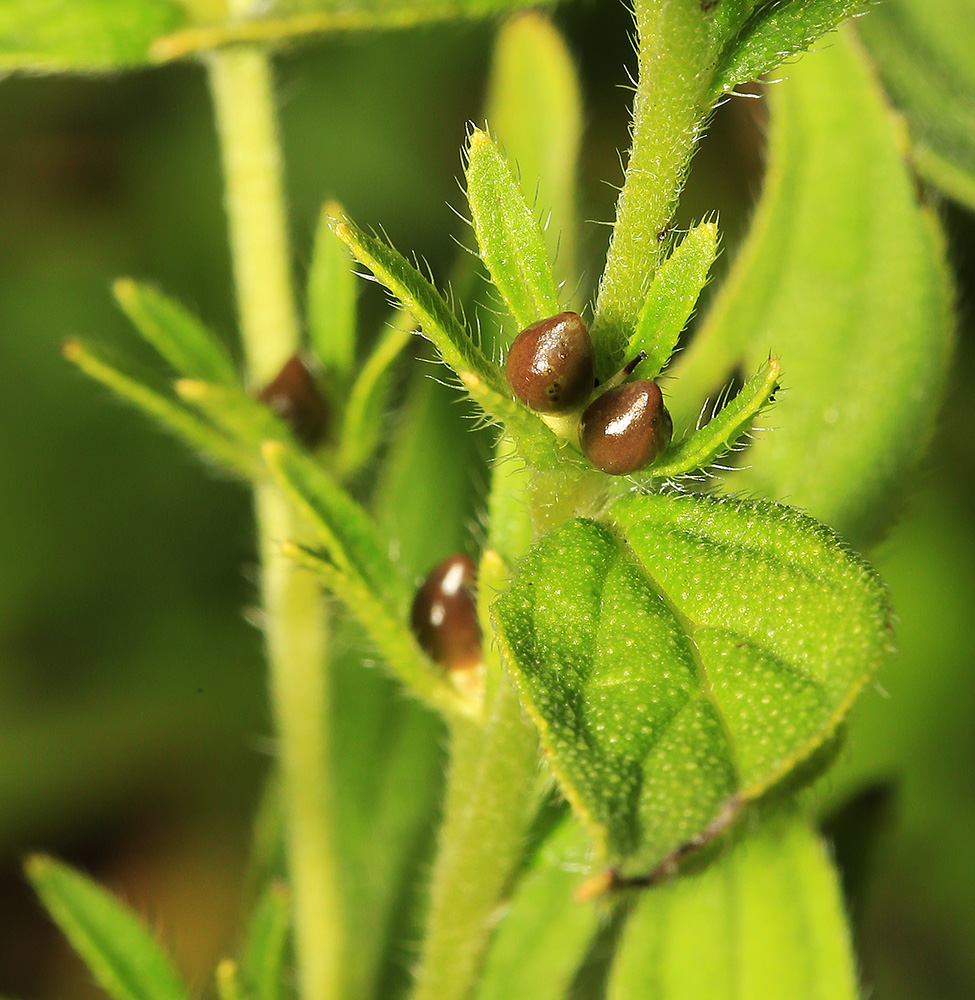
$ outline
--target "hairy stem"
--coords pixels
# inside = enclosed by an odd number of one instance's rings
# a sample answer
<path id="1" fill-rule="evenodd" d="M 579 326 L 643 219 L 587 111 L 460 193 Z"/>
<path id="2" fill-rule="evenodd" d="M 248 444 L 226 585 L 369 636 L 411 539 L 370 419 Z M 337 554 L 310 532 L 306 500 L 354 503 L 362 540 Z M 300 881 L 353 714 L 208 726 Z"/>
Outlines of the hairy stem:
<path id="1" fill-rule="evenodd" d="M 294 900 L 295 939 L 301 1000 L 335 1000 L 341 993 L 344 946 L 338 869 L 330 817 L 333 812 L 328 754 L 329 702 L 326 672 L 327 630 L 318 584 L 314 577 L 283 556 L 280 546 L 286 539 L 300 537 L 301 530 L 287 501 L 271 484 L 256 487 L 256 509 L 272 705 L 279 737 L 288 856 Z M 268 382 L 299 346 L 299 334 L 291 284 L 287 229 L 282 188 L 282 172 L 269 61 L 261 51 L 241 48 L 218 51 L 209 56 L 210 80 L 223 159 L 227 208 L 241 332 L 249 379 L 258 386 Z"/>
<path id="2" fill-rule="evenodd" d="M 594 331 L 618 363 L 638 320 L 651 280 L 669 245 L 668 232 L 687 169 L 711 107 L 712 79 L 721 43 L 744 18 L 750 3 L 710 4 L 694 0 L 639 0 L 635 4 L 639 73 L 632 114 L 632 145 L 617 208 L 617 216 L 598 295 Z"/>
<path id="3" fill-rule="evenodd" d="M 431 891 L 431 906 L 423 957 L 413 996 L 415 1000 L 465 1000 L 476 980 L 497 907 L 522 850 L 526 826 L 531 816 L 537 769 L 537 738 L 522 714 L 519 702 L 506 677 L 495 691 L 485 728 L 463 720 L 453 724 L 451 735 L 451 762 L 448 777 L 446 809 Z"/>
<path id="4" fill-rule="evenodd" d="M 538 762 L 537 735 L 523 715 L 518 698 L 502 670 L 496 643 L 484 642 L 488 673 L 486 718 L 483 726 L 459 719 L 451 727 L 451 759 L 448 773 L 445 812 L 431 888 L 431 901 L 423 956 L 412 1000 L 465 1000 L 475 983 L 500 900 L 510 880 L 522 850 L 525 832 L 533 812 Z M 486 636 L 490 635 L 486 608 L 506 582 L 507 560 L 521 556 L 531 540 L 530 508 L 524 500 L 528 474 L 527 468 L 508 462 L 495 466 L 490 503 L 491 531 L 479 576 L 479 603 Z M 504 454 L 511 446 L 502 438 L 498 450 Z"/>

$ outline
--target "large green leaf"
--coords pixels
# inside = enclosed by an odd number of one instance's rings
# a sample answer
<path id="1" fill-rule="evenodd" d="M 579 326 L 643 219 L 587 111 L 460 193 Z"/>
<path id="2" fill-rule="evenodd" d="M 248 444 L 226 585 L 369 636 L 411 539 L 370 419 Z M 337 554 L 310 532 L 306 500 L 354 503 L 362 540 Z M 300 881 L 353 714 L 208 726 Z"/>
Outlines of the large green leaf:
<path id="1" fill-rule="evenodd" d="M 508 591 L 493 606 L 503 655 L 566 795 L 595 838 L 599 854 L 628 877 L 646 874 L 680 848 L 729 821 L 742 802 L 758 797 L 828 739 L 889 646 L 890 610 L 886 592 L 876 573 L 823 526 L 790 508 L 767 503 L 690 496 L 634 496 L 616 503 L 606 524 L 577 518 L 541 539 L 522 563 Z"/>
<path id="2" fill-rule="evenodd" d="M 784 389 L 774 410 L 774 432 L 762 435 L 748 454 L 748 469 L 731 474 L 728 486 L 791 502 L 817 516 L 860 545 L 873 540 L 885 525 L 932 430 L 951 347 L 951 298 L 940 233 L 933 215 L 917 205 L 915 185 L 903 162 L 898 131 L 851 35 L 840 32 L 829 46 L 786 68 L 787 81 L 770 89 L 772 119 L 766 185 L 750 235 L 697 338 L 675 366 L 670 401 L 677 424 L 692 420 L 706 395 L 718 389 L 738 365 L 753 372 L 772 351 L 782 362 Z"/>
<path id="3" fill-rule="evenodd" d="M 133 913 L 108 892 L 68 866 L 45 856 L 33 856 L 26 864 L 27 875 L 48 911 L 103 988 L 116 1000 L 188 1000 L 189 994 L 157 942 Z"/>
<path id="4" fill-rule="evenodd" d="M 250 5 L 253 15 L 225 17 L 222 4 L 207 0 L 0 0 L 0 68 L 53 72 L 109 70 L 178 58 L 215 47 L 240 42 L 280 43 L 295 37 L 337 32 L 402 27 L 459 18 L 471 18 L 507 13 L 523 5 L 515 0 L 382 0 L 376 3 L 338 3 L 333 0 L 282 0 Z"/>
<path id="5" fill-rule="evenodd" d="M 975 209 L 975 67 L 971 55 L 975 48 L 975 17 L 969 0 L 889 0 L 873 8 L 859 23 L 859 32 L 876 62 L 879 73 L 895 104 L 906 114 L 916 146 L 914 158 L 916 169 L 949 194 Z"/>
<path id="6" fill-rule="evenodd" d="M 819 837 L 803 817 L 786 813 L 772 817 L 706 870 L 642 895 L 624 930 L 610 978 L 607 1000 L 833 1000 L 855 1000 L 858 996 L 855 967 L 837 874 Z"/>

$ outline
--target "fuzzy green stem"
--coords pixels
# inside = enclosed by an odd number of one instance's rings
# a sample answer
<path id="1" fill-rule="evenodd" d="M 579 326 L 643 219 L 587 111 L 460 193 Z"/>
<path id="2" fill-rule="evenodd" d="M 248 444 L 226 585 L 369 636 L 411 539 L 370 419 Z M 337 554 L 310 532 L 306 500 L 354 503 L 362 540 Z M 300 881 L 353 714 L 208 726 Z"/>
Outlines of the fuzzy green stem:
<path id="1" fill-rule="evenodd" d="M 496 644 L 485 643 L 488 676 L 487 701 L 484 725 L 458 719 L 451 727 L 451 753 L 444 818 L 431 887 L 431 900 L 423 956 L 412 1000 L 465 1000 L 475 984 L 498 906 L 523 848 L 525 832 L 533 812 L 538 764 L 537 734 L 523 715 L 518 698 L 502 670 Z M 487 607 L 507 580 L 507 561 L 520 557 L 531 541 L 530 508 L 525 499 L 530 474 L 524 466 L 510 461 L 495 465 L 490 501 L 491 532 L 479 572 L 479 605 L 486 636 L 490 634 Z M 503 437 L 498 445 L 498 456 L 509 455 L 511 444 Z"/>
<path id="2" fill-rule="evenodd" d="M 486 723 L 483 727 L 464 720 L 455 722 L 451 731 L 451 754 L 444 819 L 431 890 L 431 904 L 423 957 L 412 1000 L 465 1000 L 476 981 L 496 910 L 523 847 L 525 831 L 531 817 L 538 763 L 537 736 L 522 714 L 518 698 L 505 677 L 496 687 Z"/>
<path id="3" fill-rule="evenodd" d="M 282 555 L 281 542 L 301 535 L 292 507 L 273 485 L 261 484 L 255 493 L 271 698 L 280 744 L 280 762 L 288 855 L 294 902 L 295 939 L 301 1000 L 334 1000 L 341 995 L 344 946 L 339 877 L 332 826 L 333 806 L 328 756 L 329 702 L 326 672 L 327 631 L 323 606 L 316 578 Z M 230 233 L 241 332 L 249 378 L 256 385 L 267 383 L 299 346 L 299 333 L 293 298 L 280 155 L 269 62 L 263 52 L 242 48 L 212 53 L 208 64 L 223 160 Z"/>
<path id="4" fill-rule="evenodd" d="M 739 1 L 730 5 L 734 12 L 723 11 L 724 5 L 705 4 L 697 0 L 640 0 L 635 4 L 639 74 L 632 114 L 632 146 L 617 207 L 617 217 L 599 290 L 593 335 L 602 339 L 618 362 L 639 319 L 650 282 L 670 244 L 667 235 L 692 156 L 710 110 L 713 74 L 721 45 L 752 5 Z"/>

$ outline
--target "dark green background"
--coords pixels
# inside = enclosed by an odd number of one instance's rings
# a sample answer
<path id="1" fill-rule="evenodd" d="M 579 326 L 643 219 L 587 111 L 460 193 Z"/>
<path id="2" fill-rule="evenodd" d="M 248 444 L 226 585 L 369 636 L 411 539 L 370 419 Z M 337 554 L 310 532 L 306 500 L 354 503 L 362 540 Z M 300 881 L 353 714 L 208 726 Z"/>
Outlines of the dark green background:
<path id="1" fill-rule="evenodd" d="M 71 333 L 140 350 L 108 290 L 117 275 L 149 279 L 191 306 L 232 343 L 234 322 L 216 143 L 203 70 L 189 64 L 111 77 L 8 78 L 0 89 L 0 995 L 72 998 L 96 994 L 87 974 L 70 956 L 21 881 L 19 857 L 40 848 L 68 857 L 122 891 L 161 931 L 199 992 L 233 932 L 251 812 L 274 747 L 266 712 L 259 634 L 245 619 L 255 596 L 249 498 L 74 371 L 59 355 L 60 340 Z M 968 998 L 975 995 L 974 729 L 975 405 L 969 386 L 975 367 L 968 307 L 975 282 L 975 219 L 945 204 L 963 318 L 957 366 L 935 444 L 899 525 L 873 555 L 891 585 L 899 618 L 900 653 L 858 706 L 839 764 L 817 791 L 844 866 L 864 974 L 878 998 Z M 456 252 L 459 152 L 467 119 L 479 120 L 493 25 L 424 29 L 363 40 L 339 39 L 295 50 L 280 59 L 280 96 L 297 273 L 302 279 L 321 200 L 338 195 L 363 224 L 383 225 L 399 247 L 416 249 L 445 277 Z M 585 95 L 584 217 L 609 220 L 627 123 L 624 63 L 633 63 L 623 5 L 577 6 L 558 14 L 582 71 Z M 734 101 L 720 111 L 695 167 L 682 212 L 687 219 L 719 207 L 728 263 L 761 182 L 760 102 Z M 588 283 L 597 275 L 608 228 L 588 223 L 583 241 Z M 364 294 L 364 331 L 374 331 L 383 298 L 371 287 Z"/>

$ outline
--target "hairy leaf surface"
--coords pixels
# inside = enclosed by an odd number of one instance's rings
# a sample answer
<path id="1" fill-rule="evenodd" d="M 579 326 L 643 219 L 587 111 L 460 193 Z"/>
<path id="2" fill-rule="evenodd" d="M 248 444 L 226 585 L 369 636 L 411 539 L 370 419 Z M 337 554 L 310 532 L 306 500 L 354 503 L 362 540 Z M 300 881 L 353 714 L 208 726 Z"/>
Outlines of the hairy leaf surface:
<path id="1" fill-rule="evenodd" d="M 874 571 L 820 524 L 790 508 L 763 502 L 655 495 L 619 500 L 606 523 L 576 518 L 540 540 L 521 565 L 510 588 L 493 607 L 505 662 L 534 721 L 565 793 L 593 835 L 601 853 L 625 875 L 644 874 L 745 800 L 755 799 L 830 737 L 864 682 L 881 661 L 889 644 L 890 610 L 885 589 Z"/>
<path id="2" fill-rule="evenodd" d="M 818 39 L 833 29 L 863 5 L 863 0 L 788 0 L 783 3 L 759 3 L 751 18 L 725 50 L 715 81 L 715 95 L 726 92 L 736 85 L 757 79 L 760 75 L 782 64 L 785 59 L 807 49 Z"/>
<path id="3" fill-rule="evenodd" d="M 552 269 L 538 223 L 504 157 L 486 133 L 475 128 L 468 141 L 467 195 L 481 256 L 512 315 L 522 328 L 559 312 L 559 299 Z"/>

